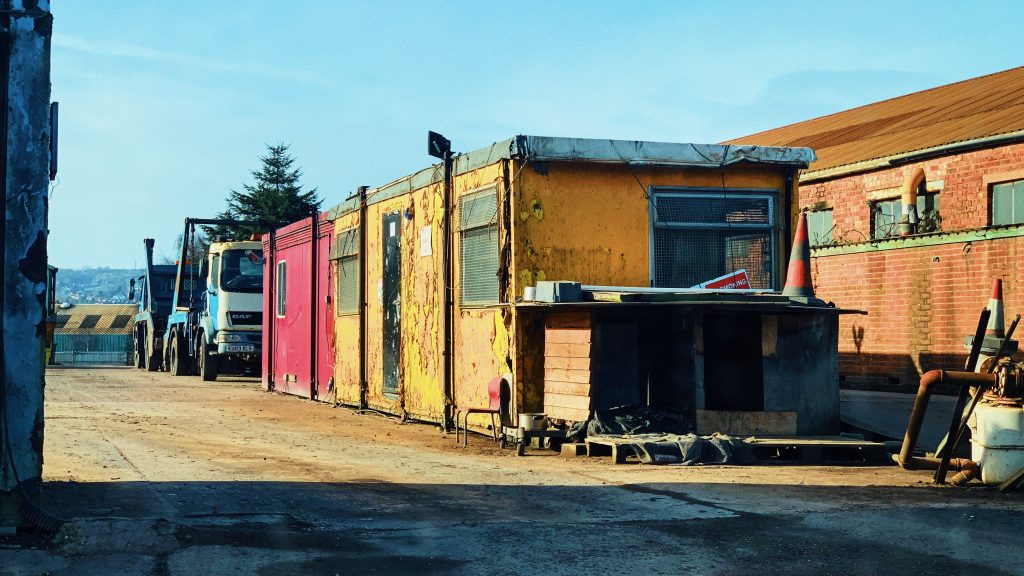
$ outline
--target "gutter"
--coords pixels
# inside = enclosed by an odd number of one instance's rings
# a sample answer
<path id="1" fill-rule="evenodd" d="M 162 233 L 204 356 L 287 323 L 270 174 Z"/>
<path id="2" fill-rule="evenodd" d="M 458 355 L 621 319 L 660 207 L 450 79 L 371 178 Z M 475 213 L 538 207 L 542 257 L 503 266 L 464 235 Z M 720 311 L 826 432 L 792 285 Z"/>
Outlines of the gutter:
<path id="1" fill-rule="evenodd" d="M 873 171 L 891 167 L 903 165 L 934 157 L 966 152 L 1010 144 L 1024 142 L 1024 129 L 1002 134 L 936 146 L 890 156 L 821 170 L 806 172 L 802 174 L 799 180 L 801 184 L 808 184 L 850 175 Z"/>

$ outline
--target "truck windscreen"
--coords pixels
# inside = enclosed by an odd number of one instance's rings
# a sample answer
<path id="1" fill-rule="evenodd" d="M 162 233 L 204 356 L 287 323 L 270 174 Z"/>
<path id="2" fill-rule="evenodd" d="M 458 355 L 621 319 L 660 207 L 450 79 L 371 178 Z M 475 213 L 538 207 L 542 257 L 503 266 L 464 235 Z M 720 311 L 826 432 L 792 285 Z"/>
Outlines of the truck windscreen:
<path id="1" fill-rule="evenodd" d="M 224 251 L 221 259 L 222 265 L 220 279 L 221 289 L 231 292 L 260 293 L 263 287 L 263 277 L 264 259 L 260 250 L 246 249 L 237 249 Z"/>

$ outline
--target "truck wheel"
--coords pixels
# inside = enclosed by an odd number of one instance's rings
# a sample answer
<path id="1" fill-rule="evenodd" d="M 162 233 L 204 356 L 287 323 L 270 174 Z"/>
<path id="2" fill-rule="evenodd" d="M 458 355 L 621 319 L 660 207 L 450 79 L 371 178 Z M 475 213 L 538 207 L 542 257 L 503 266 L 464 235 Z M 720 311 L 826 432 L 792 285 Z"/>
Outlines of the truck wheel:
<path id="1" fill-rule="evenodd" d="M 170 371 L 173 376 L 182 376 L 187 374 L 187 358 L 182 357 L 183 348 L 181 338 L 176 334 L 172 334 L 170 342 Z"/>
<path id="2" fill-rule="evenodd" d="M 145 368 L 150 372 L 155 372 L 161 370 L 162 362 L 161 351 L 157 349 L 152 338 L 147 333 L 146 342 L 143 352 L 146 356 Z"/>
<path id="3" fill-rule="evenodd" d="M 203 343 L 199 343 L 202 350 L 199 360 L 200 364 L 200 374 L 203 381 L 215 381 L 218 374 L 218 357 L 210 353 L 209 347 Z"/>
<path id="4" fill-rule="evenodd" d="M 146 358 L 147 358 L 144 338 L 141 330 L 137 330 L 135 336 L 134 341 L 135 363 L 137 368 L 142 369 L 146 368 Z"/>

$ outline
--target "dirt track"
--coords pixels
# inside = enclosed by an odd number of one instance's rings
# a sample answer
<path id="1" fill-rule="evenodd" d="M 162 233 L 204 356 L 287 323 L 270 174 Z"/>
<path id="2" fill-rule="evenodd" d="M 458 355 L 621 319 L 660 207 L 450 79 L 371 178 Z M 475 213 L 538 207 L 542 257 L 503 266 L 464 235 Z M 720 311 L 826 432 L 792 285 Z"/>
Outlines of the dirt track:
<path id="1" fill-rule="evenodd" d="M 563 459 L 541 452 L 521 459 L 477 435 L 464 449 L 434 426 L 410 424 L 261 391 L 253 379 L 224 379 L 215 383 L 125 369 L 57 369 L 48 373 L 44 505 L 71 522 L 53 545 L 35 540 L 36 550 L 15 539 L 0 545 L 0 574 L 317 574 L 408 573 L 583 574 L 587 573 L 700 574 L 978 574 L 1023 573 L 1021 551 L 1011 542 L 1024 516 L 1024 498 L 977 489 L 932 488 L 927 473 L 907 473 L 892 467 L 681 467 L 613 466 L 608 459 Z"/>

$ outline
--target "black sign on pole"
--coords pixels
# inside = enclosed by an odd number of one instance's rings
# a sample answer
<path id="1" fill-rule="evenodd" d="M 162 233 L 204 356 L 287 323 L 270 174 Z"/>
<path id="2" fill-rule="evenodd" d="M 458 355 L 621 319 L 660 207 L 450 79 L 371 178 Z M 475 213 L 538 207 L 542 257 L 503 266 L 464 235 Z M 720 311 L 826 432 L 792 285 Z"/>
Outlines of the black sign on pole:
<path id="1" fill-rule="evenodd" d="M 433 157 L 444 159 L 451 150 L 451 141 L 440 134 L 432 131 L 428 131 L 428 154 Z"/>

